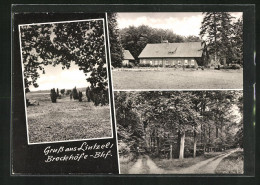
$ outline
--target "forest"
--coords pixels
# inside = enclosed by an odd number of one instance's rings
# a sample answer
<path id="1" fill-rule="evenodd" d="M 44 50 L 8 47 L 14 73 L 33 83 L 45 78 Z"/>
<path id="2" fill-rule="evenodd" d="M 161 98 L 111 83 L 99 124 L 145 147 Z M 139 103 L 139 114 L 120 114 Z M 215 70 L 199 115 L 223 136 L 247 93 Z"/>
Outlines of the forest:
<path id="1" fill-rule="evenodd" d="M 238 147 L 243 148 L 243 95 L 242 91 L 158 91 L 130 92 L 117 91 L 115 95 L 116 118 L 118 130 L 119 152 L 121 156 L 133 156 L 137 157 L 141 155 L 146 155 L 156 158 L 164 158 L 171 159 L 175 158 L 182 159 L 189 157 L 194 157 L 205 154 L 207 152 L 219 152 Z"/>

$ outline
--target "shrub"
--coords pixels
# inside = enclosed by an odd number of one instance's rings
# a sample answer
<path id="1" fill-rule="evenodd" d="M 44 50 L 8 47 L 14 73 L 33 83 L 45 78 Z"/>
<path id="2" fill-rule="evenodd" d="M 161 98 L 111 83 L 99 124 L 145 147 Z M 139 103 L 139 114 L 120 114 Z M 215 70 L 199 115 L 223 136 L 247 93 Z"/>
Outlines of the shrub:
<path id="1" fill-rule="evenodd" d="M 125 66 L 128 68 L 132 68 L 133 66 L 131 63 Z"/>
<path id="2" fill-rule="evenodd" d="M 223 69 L 240 69 L 241 68 L 239 64 L 232 64 L 228 66 L 224 66 Z"/>
<path id="3" fill-rule="evenodd" d="M 239 64 L 232 64 L 231 67 L 231 69 L 240 69 L 241 68 Z"/>
<path id="4" fill-rule="evenodd" d="M 66 95 L 70 95 L 72 91 L 71 90 L 67 90 L 66 93 Z"/>
<path id="5" fill-rule="evenodd" d="M 54 88 L 52 89 L 51 90 L 51 95 L 50 93 L 52 103 L 56 103 L 57 95 L 55 91 L 55 88 Z"/>
<path id="6" fill-rule="evenodd" d="M 151 64 L 147 63 L 148 64 L 140 64 L 137 66 L 142 67 L 151 67 Z"/>
<path id="7" fill-rule="evenodd" d="M 65 92 L 65 89 L 61 89 L 60 91 L 63 96 Z"/>
<path id="8" fill-rule="evenodd" d="M 74 100 L 77 99 L 79 99 L 78 93 L 76 88 L 77 87 L 73 88 L 72 92 L 72 96 Z"/>
<path id="9" fill-rule="evenodd" d="M 91 91 L 89 87 L 86 88 L 86 93 L 87 101 L 90 102 L 91 98 Z"/>
<path id="10" fill-rule="evenodd" d="M 82 102 L 82 93 L 83 92 L 79 91 L 78 96 L 79 102 Z"/>
<path id="11" fill-rule="evenodd" d="M 57 98 L 59 98 L 59 89 L 57 87 L 56 96 L 57 94 Z"/>

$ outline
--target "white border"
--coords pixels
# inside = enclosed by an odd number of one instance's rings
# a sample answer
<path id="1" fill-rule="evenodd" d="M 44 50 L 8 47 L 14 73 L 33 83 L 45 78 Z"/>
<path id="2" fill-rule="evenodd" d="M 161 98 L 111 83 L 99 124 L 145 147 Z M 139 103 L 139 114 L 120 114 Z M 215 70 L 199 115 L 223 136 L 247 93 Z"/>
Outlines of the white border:
<path id="1" fill-rule="evenodd" d="M 137 91 L 135 92 L 144 91 L 239 91 L 244 89 L 116 89 L 113 91 L 121 92 L 119 91 L 124 91 L 129 92 L 129 91 L 133 92 Z"/>
<path id="2" fill-rule="evenodd" d="M 119 174 L 121 174 L 120 169 L 120 163 L 119 156 L 118 145 L 117 130 L 116 112 L 115 106 L 114 95 L 113 84 L 113 80 L 111 66 L 112 66 L 111 59 L 110 44 L 109 33 L 108 24 L 107 11 L 105 14 L 106 19 L 108 39 L 107 38 L 108 42 L 108 49 L 110 57 L 109 59 L 110 61 L 110 65 L 111 81 L 111 86 L 112 90 L 111 88 L 113 95 L 113 107 L 114 115 L 115 129 L 115 133 L 116 137 L 115 135 L 117 152 L 118 166 L 118 170 Z"/>
<path id="3" fill-rule="evenodd" d="M 23 80 L 22 78 L 23 83 L 24 99 L 25 111 L 26 123 L 27 137 L 27 141 L 28 145 L 42 144 L 55 143 L 69 142 L 80 141 L 94 140 L 103 139 L 112 139 L 114 138 L 113 131 L 113 126 L 111 110 L 111 100 L 110 95 L 111 97 L 110 90 L 110 86 L 109 88 L 110 82 L 109 82 L 108 63 L 107 54 L 106 39 L 105 26 L 104 22 L 104 18 L 99 18 L 97 19 L 90 19 L 80 20 L 66 21 L 52 22 L 40 23 L 22 24 L 18 25 L 19 33 L 20 51 L 21 62 L 22 70 L 22 74 Z M 28 120 L 27 115 L 26 98 L 25 93 L 24 74 L 24 69 L 22 53 L 21 38 L 21 34 L 20 27 L 24 26 L 33 25 L 53 24 L 65 23 L 76 22 L 81 22 L 94 21 L 97 20 L 102 20 L 103 24 L 104 42 L 105 47 L 106 65 L 108 85 L 109 103 L 110 111 L 110 115 L 111 131 L 112 135 L 111 137 L 95 138 L 84 139 L 66 140 L 58 141 L 42 142 L 30 143 L 29 139 Z"/>

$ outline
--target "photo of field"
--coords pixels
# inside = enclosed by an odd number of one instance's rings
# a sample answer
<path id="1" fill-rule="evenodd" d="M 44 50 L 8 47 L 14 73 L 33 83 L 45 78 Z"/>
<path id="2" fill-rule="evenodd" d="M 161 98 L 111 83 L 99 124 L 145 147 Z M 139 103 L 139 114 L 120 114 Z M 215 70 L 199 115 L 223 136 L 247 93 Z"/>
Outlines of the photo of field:
<path id="1" fill-rule="evenodd" d="M 104 19 L 89 19 L 64 22 L 57 22 L 19 25 L 22 67 L 24 80 L 24 93 L 26 117 L 27 136 L 28 144 L 33 144 L 57 142 L 99 139 L 113 137 L 112 132 L 112 123 L 110 117 L 110 102 L 108 82 L 107 64 L 105 50 Z"/>

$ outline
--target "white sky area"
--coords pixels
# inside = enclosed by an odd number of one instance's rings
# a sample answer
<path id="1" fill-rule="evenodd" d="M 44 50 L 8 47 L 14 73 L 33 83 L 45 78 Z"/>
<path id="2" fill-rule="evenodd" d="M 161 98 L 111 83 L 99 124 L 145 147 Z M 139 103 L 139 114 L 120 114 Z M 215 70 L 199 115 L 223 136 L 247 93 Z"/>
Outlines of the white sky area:
<path id="1" fill-rule="evenodd" d="M 166 13 L 168 12 L 162 13 L 157 13 L 153 12 L 151 13 L 118 13 L 118 28 L 120 29 L 125 28 L 130 26 L 134 26 L 147 25 L 154 28 L 159 28 L 172 30 L 175 33 L 179 35 L 186 36 L 194 35 L 195 36 L 199 36 L 200 29 L 201 23 L 203 20 L 203 16 L 202 12 L 192 12 Z M 235 17 L 235 19 L 242 17 L 242 12 L 230 12 L 231 16 Z"/>
<path id="2" fill-rule="evenodd" d="M 46 90 L 50 90 L 52 88 L 67 89 L 71 89 L 75 87 L 75 86 L 79 88 L 82 87 L 86 87 L 90 85 L 86 80 L 87 76 L 85 76 L 84 72 L 80 70 L 78 66 L 74 63 L 72 63 L 70 68 L 62 70 L 62 65 L 57 65 L 54 67 L 50 65 L 48 66 L 44 66 L 45 70 L 45 75 L 44 73 L 43 75 L 41 71 L 39 71 L 40 76 L 37 80 L 37 82 L 39 86 L 37 89 L 32 86 L 29 87 L 30 91 Z"/>

